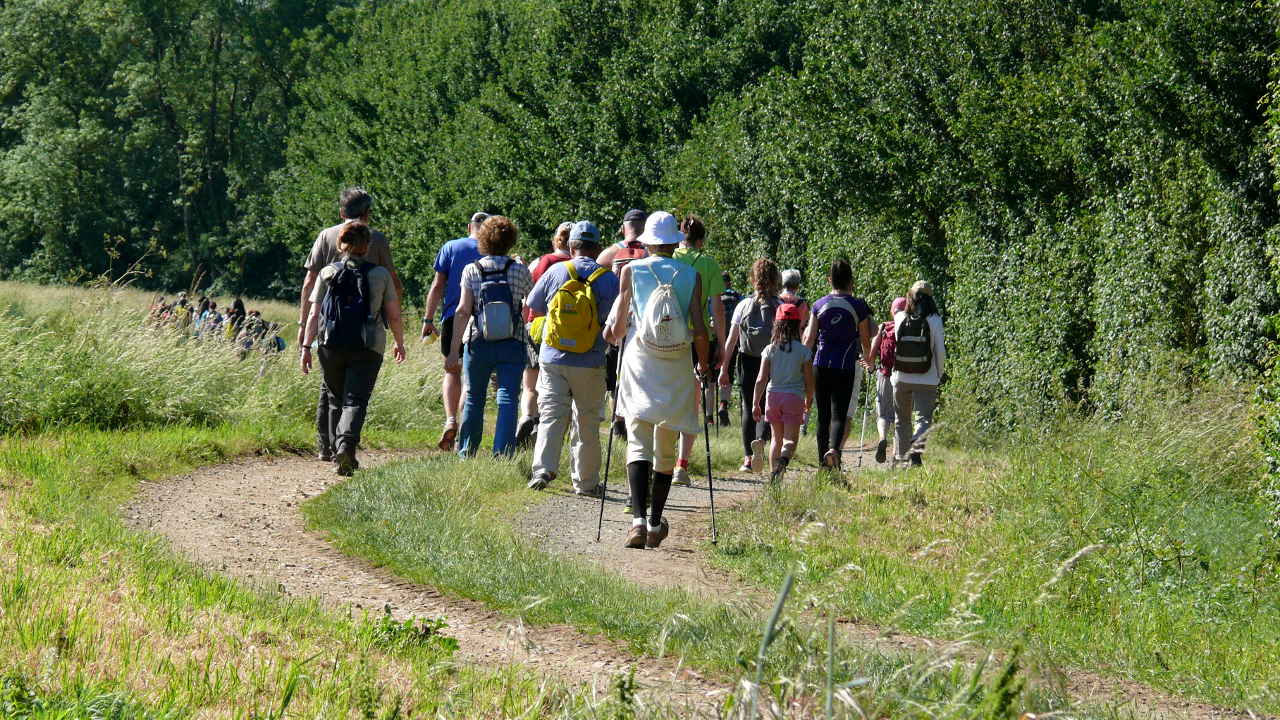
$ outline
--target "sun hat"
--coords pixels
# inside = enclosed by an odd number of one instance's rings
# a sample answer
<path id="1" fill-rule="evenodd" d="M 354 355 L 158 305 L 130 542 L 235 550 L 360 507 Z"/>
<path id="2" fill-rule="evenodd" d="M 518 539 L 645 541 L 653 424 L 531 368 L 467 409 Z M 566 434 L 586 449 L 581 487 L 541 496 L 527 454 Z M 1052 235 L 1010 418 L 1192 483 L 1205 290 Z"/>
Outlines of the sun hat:
<path id="1" fill-rule="evenodd" d="M 663 211 L 657 211 L 648 216 L 645 221 L 644 232 L 637 239 L 644 244 L 650 246 L 675 245 L 684 239 L 684 234 L 679 231 L 677 219 L 670 213 Z"/>
<path id="2" fill-rule="evenodd" d="M 600 246 L 600 234 L 598 228 L 590 221 L 583 220 L 574 223 L 571 229 L 568 242 L 570 247 L 595 246 Z"/>
<path id="3" fill-rule="evenodd" d="M 470 223 L 473 224 L 480 224 L 487 220 L 490 216 L 489 214 L 481 211 L 475 213 L 471 216 Z"/>
<path id="4" fill-rule="evenodd" d="M 782 303 L 777 309 L 775 315 L 775 322 L 790 320 L 802 321 L 803 317 L 799 305 L 792 303 Z"/>
<path id="5" fill-rule="evenodd" d="M 898 297 L 892 302 L 891 309 L 893 313 L 901 312 L 906 312 L 908 305 L 908 300 L 904 297 Z"/>

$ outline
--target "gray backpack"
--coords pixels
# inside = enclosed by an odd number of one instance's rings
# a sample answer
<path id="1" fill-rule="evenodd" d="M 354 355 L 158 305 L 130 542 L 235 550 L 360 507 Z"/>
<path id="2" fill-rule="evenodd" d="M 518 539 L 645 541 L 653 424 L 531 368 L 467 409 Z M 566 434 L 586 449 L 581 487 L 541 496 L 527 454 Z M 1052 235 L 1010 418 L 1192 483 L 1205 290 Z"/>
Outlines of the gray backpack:
<path id="1" fill-rule="evenodd" d="M 740 334 L 739 351 L 753 357 L 760 357 L 771 341 L 774 319 L 781 301 L 777 298 L 762 301 L 757 298 L 753 298 L 752 305 L 740 324 Z"/>

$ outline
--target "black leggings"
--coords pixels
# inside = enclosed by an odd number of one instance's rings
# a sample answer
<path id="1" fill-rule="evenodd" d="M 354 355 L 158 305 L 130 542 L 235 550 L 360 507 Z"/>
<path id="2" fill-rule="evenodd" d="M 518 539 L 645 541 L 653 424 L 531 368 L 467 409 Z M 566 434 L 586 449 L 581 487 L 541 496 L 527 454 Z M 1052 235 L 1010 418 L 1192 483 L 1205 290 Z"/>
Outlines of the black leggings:
<path id="1" fill-rule="evenodd" d="M 844 434 L 849 406 L 855 389 L 856 371 L 831 368 L 815 367 L 815 399 L 817 407 L 817 430 L 816 437 L 820 462 L 830 448 L 839 448 Z"/>
<path id="2" fill-rule="evenodd" d="M 768 422 L 762 418 L 760 422 L 756 423 L 753 416 L 754 391 L 761 364 L 761 358 L 748 355 L 742 352 L 737 352 L 737 372 L 742 406 L 741 423 L 741 433 L 745 456 L 752 455 L 751 443 L 756 439 L 771 440 L 771 431 Z"/>

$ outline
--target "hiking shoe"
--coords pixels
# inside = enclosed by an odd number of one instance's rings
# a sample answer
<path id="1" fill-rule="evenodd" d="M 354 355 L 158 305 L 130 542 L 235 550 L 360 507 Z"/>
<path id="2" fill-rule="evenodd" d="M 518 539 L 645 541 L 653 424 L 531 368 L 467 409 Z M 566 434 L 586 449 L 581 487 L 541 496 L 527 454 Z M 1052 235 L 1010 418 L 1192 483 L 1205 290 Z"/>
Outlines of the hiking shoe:
<path id="1" fill-rule="evenodd" d="M 527 485 L 528 489 L 539 491 L 545 489 L 555 477 L 546 471 L 540 471 L 533 474 Z"/>
<path id="2" fill-rule="evenodd" d="M 574 493 L 578 496 L 594 499 L 602 499 L 604 496 L 604 489 L 602 486 L 598 485 L 588 490 L 584 490 L 575 488 Z"/>
<path id="3" fill-rule="evenodd" d="M 886 462 L 887 448 L 887 440 L 882 439 L 878 442 L 875 454 L 875 459 L 878 464 L 882 464 Z"/>
<path id="4" fill-rule="evenodd" d="M 437 449 L 447 452 L 453 452 L 457 433 L 457 427 L 456 423 L 450 423 L 445 426 L 440 439 L 437 445 Z"/>
<path id="5" fill-rule="evenodd" d="M 317 454 L 316 459 L 321 462 L 333 462 L 333 456 L 330 451 L 321 451 Z"/>
<path id="6" fill-rule="evenodd" d="M 750 457 L 745 457 L 742 464 L 739 469 L 739 472 L 747 473 L 748 472 L 753 472 L 752 464 Z"/>
<path id="7" fill-rule="evenodd" d="M 647 533 L 644 524 L 637 525 L 633 524 L 631 528 L 624 547 L 631 549 L 644 549 L 647 539 Z"/>
<path id="8" fill-rule="evenodd" d="M 672 482 L 672 486 L 691 487 L 691 480 L 687 468 L 677 466 L 673 473 Z"/>
<path id="9" fill-rule="evenodd" d="M 340 476 L 345 477 L 351 477 L 359 466 L 358 462 L 353 453 L 347 452 L 341 452 L 334 457 L 335 467 L 335 473 Z"/>
<path id="10" fill-rule="evenodd" d="M 826 469 L 838 470 L 840 465 L 840 453 L 834 449 L 829 449 L 824 455 L 822 459 L 822 467 Z"/>
<path id="11" fill-rule="evenodd" d="M 539 421 L 538 417 L 530 417 L 521 422 L 517 430 L 514 441 L 517 450 L 522 450 L 530 447 L 535 437 Z"/>
<path id="12" fill-rule="evenodd" d="M 657 530 L 647 530 L 645 546 L 648 549 L 655 549 L 659 547 L 663 540 L 665 540 L 669 534 L 669 524 L 664 517 L 661 521 Z"/>
<path id="13" fill-rule="evenodd" d="M 751 445 L 752 451 L 750 458 L 751 471 L 755 473 L 759 473 L 763 472 L 765 460 L 765 448 L 766 442 L 762 439 L 757 439 L 752 441 Z"/>
<path id="14" fill-rule="evenodd" d="M 920 467 L 923 465 L 922 458 L 922 453 L 917 451 L 910 453 L 909 457 L 910 465 L 913 467 Z"/>
<path id="15" fill-rule="evenodd" d="M 718 413 L 718 420 L 721 427 L 728 427 L 730 424 L 729 410 L 728 403 L 722 401 L 719 406 Z"/>
<path id="16" fill-rule="evenodd" d="M 789 458 L 782 457 L 777 462 L 772 471 L 770 478 L 770 484 L 777 485 L 781 482 L 789 463 Z"/>

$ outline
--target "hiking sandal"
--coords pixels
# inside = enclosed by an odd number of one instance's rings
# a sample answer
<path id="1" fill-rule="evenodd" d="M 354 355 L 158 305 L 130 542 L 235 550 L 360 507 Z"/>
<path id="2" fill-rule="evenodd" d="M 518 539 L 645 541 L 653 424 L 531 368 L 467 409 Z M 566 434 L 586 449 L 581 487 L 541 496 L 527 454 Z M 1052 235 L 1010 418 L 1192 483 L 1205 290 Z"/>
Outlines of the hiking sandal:
<path id="1" fill-rule="evenodd" d="M 437 445 L 438 449 L 447 452 L 453 451 L 457 434 L 457 426 L 456 421 L 452 423 L 446 424 L 440 440 Z"/>

